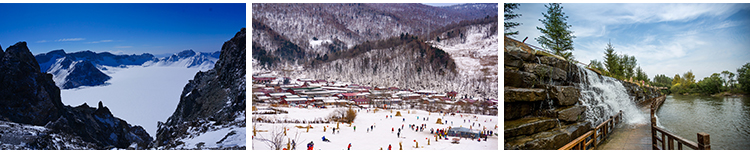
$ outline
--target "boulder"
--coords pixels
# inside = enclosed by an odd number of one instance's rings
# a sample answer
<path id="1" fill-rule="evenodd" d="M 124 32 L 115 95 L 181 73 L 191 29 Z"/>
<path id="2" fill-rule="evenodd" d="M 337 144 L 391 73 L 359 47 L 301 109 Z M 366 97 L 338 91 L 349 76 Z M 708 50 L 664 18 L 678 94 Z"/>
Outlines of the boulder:
<path id="1" fill-rule="evenodd" d="M 557 129 L 548 131 L 538 133 L 531 136 L 521 136 L 514 138 L 508 139 L 507 143 L 505 143 L 504 149 L 509 150 L 519 150 L 517 149 L 526 150 L 554 150 L 558 149 L 568 143 L 570 139 L 570 135 L 562 130 Z"/>
<path id="2" fill-rule="evenodd" d="M 521 88 L 505 87 L 504 92 L 504 100 L 506 103 L 509 102 L 524 102 L 537 101 L 541 101 L 547 99 L 547 93 L 545 89 L 531 88 Z"/>
<path id="3" fill-rule="evenodd" d="M 504 76 L 504 86 L 509 87 L 530 88 L 536 85 L 540 82 L 537 77 L 537 76 L 531 73 L 522 71 L 512 70 L 507 68 L 503 71 L 505 71 Z"/>
<path id="4" fill-rule="evenodd" d="M 530 114 L 535 111 L 535 109 L 539 102 L 506 102 L 504 105 L 504 119 L 507 120 L 517 119 Z"/>
<path id="5" fill-rule="evenodd" d="M 570 139 L 569 141 L 575 140 L 577 138 L 581 136 L 592 129 L 591 126 L 591 122 L 585 121 L 581 121 L 583 122 L 575 122 L 577 123 L 562 126 L 561 130 L 562 129 L 570 135 Z"/>
<path id="6" fill-rule="evenodd" d="M 565 121 L 572 122 L 574 122 L 582 119 L 581 114 L 585 111 L 585 107 L 580 105 L 577 105 L 573 106 L 569 106 L 571 107 L 557 109 L 558 115 L 558 119 Z"/>
<path id="7" fill-rule="evenodd" d="M 536 75 L 541 78 L 545 78 L 548 79 L 550 78 L 554 80 L 566 80 L 567 78 L 567 72 L 562 69 L 554 67 L 548 65 L 533 63 L 524 63 L 523 66 L 522 70 Z"/>
<path id="8" fill-rule="evenodd" d="M 577 103 L 580 95 L 580 90 L 577 88 L 573 86 L 547 86 L 547 90 L 554 101 L 554 104 L 557 105 L 562 106 L 566 106 L 573 105 Z"/>
<path id="9" fill-rule="evenodd" d="M 534 59 L 532 63 L 539 63 L 547 65 L 558 68 L 564 70 L 568 70 L 569 67 L 571 63 L 567 61 L 559 59 L 554 57 L 546 56 L 536 56 L 538 57 Z"/>
<path id="10" fill-rule="evenodd" d="M 521 67 L 523 63 L 523 59 L 520 57 L 516 55 L 509 54 L 508 52 L 504 52 L 504 62 L 505 66 L 514 67 Z"/>
<path id="11" fill-rule="evenodd" d="M 504 121 L 504 137 L 507 138 L 522 135 L 529 135 L 554 128 L 557 126 L 557 122 L 555 119 L 543 117 L 534 117 L 530 118 L 526 118 L 510 121 Z"/>

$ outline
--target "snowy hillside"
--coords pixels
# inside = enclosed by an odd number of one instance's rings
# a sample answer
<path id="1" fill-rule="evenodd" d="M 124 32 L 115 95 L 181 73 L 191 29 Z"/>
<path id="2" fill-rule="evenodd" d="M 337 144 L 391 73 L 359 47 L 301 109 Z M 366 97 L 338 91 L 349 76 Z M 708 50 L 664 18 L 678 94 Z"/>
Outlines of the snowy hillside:
<path id="1" fill-rule="evenodd" d="M 144 63 L 143 66 L 164 66 L 179 67 L 194 68 L 198 68 L 202 70 L 207 70 L 213 68 L 220 55 L 220 51 L 209 53 L 197 53 L 192 50 L 184 50 L 186 51 L 179 52 L 167 57 L 160 58 L 157 60 L 149 61 Z"/>
<path id="2" fill-rule="evenodd" d="M 497 84 L 498 78 L 498 42 L 497 23 L 493 23 L 489 24 L 473 25 L 461 28 L 464 37 L 455 37 L 438 41 L 434 40 L 429 41 L 434 47 L 439 48 L 451 55 L 451 57 L 455 62 L 461 76 L 468 79 L 486 82 L 495 87 L 499 85 Z M 497 88 L 490 88 L 492 89 L 491 93 L 497 93 Z M 439 37 L 446 38 L 446 34 L 444 34 Z"/>
<path id="3" fill-rule="evenodd" d="M 106 81 L 112 77 L 102 72 L 112 68 L 124 68 L 136 66 L 164 66 L 188 68 L 197 68 L 201 70 L 207 70 L 213 68 L 214 64 L 218 58 L 221 52 L 205 53 L 197 53 L 191 50 L 186 50 L 167 57 L 157 58 L 150 54 L 146 53 L 139 55 L 114 55 L 108 52 L 96 53 L 90 51 L 86 51 L 71 53 L 66 53 L 62 50 L 57 50 L 37 55 L 34 57 L 39 61 L 40 69 L 44 72 L 52 74 L 57 86 L 63 89 L 71 89 L 86 86 L 93 86 L 106 85 Z"/>
<path id="4" fill-rule="evenodd" d="M 272 150 L 267 140 L 273 140 L 274 134 L 284 130 L 284 126 L 288 129 L 285 136 L 281 135 L 281 147 L 286 148 L 288 139 L 295 140 L 297 150 L 306 150 L 306 144 L 312 141 L 314 145 L 313 150 L 345 150 L 351 142 L 351 150 L 377 150 L 381 148 L 386 151 L 390 143 L 392 150 L 399 150 L 399 142 L 401 142 L 403 150 L 498 150 L 499 136 L 491 136 L 486 140 L 479 141 L 470 139 L 461 138 L 458 144 L 451 143 L 451 140 L 441 140 L 435 141 L 434 135 L 430 133 L 429 129 L 442 129 L 463 127 L 475 130 L 489 130 L 495 133 L 499 132 L 497 116 L 490 116 L 456 113 L 455 116 L 449 114 L 445 116 L 439 113 L 429 113 L 425 111 L 404 109 L 400 110 L 381 110 L 375 113 L 373 109 L 360 109 L 352 125 L 344 124 L 339 124 L 340 129 L 336 134 L 332 134 L 332 128 L 337 127 L 336 123 L 311 124 L 291 123 L 280 123 L 284 120 L 293 121 L 310 121 L 325 118 L 337 108 L 320 109 L 316 108 L 307 109 L 275 107 L 288 112 L 288 114 L 264 115 L 253 114 L 253 118 L 260 118 L 280 122 L 278 123 L 262 123 L 254 122 L 253 126 L 255 129 L 247 129 L 251 131 L 256 130 L 256 135 L 252 137 L 252 150 Z M 409 128 L 409 124 L 426 124 L 425 130 L 418 132 Z M 435 124 L 438 117 L 448 124 Z M 256 106 L 261 111 L 269 108 L 267 106 Z M 405 127 L 397 137 L 397 129 L 403 126 Z M 327 142 L 322 141 L 323 136 L 331 141 Z M 401 117 L 395 115 L 397 111 L 401 111 Z M 309 131 L 304 126 L 312 126 Z M 416 148 L 415 139 L 420 148 Z M 366 129 L 374 126 L 372 131 Z M 396 129 L 393 133 L 391 128 Z M 447 137 L 451 139 L 457 137 Z"/>

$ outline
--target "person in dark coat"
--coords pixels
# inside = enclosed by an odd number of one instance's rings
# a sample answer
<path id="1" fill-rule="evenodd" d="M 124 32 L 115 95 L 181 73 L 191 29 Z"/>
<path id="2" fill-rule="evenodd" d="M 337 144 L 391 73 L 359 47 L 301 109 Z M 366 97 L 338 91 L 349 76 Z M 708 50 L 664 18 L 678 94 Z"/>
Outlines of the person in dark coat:
<path id="1" fill-rule="evenodd" d="M 309 148 L 306 150 L 313 150 L 313 149 L 314 144 L 312 140 L 311 142 L 307 144 L 307 148 Z"/>

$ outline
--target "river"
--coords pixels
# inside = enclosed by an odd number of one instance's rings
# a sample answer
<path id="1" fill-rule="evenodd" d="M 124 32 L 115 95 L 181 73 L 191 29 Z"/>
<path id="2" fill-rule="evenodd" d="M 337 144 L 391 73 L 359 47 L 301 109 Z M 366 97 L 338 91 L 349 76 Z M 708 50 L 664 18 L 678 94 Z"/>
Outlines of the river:
<path id="1" fill-rule="evenodd" d="M 658 121 L 662 127 L 684 138 L 697 142 L 697 133 L 704 132 L 709 134 L 711 146 L 713 150 L 736 149 L 746 150 L 750 149 L 750 98 L 746 97 L 722 97 L 700 96 L 668 95 L 662 107 L 657 112 Z"/>

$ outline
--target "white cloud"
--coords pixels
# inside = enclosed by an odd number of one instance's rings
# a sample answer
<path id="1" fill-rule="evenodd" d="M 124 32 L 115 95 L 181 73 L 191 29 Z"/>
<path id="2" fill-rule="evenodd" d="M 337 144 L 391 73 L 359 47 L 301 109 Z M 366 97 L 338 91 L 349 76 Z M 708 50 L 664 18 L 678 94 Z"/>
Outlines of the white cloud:
<path id="1" fill-rule="evenodd" d="M 134 46 L 122 46 L 118 45 L 113 48 L 131 48 Z"/>
<path id="2" fill-rule="evenodd" d="M 96 43 L 108 42 L 112 42 L 114 40 L 100 40 L 100 41 L 86 42 L 87 44 Z"/>
<path id="3" fill-rule="evenodd" d="M 60 39 L 56 40 L 56 42 L 60 42 L 71 41 L 78 41 L 85 40 L 85 38 L 62 38 L 64 39 Z"/>
<path id="4" fill-rule="evenodd" d="M 44 43 L 49 41 L 46 40 L 41 40 L 39 41 L 35 42 L 37 43 Z"/>

